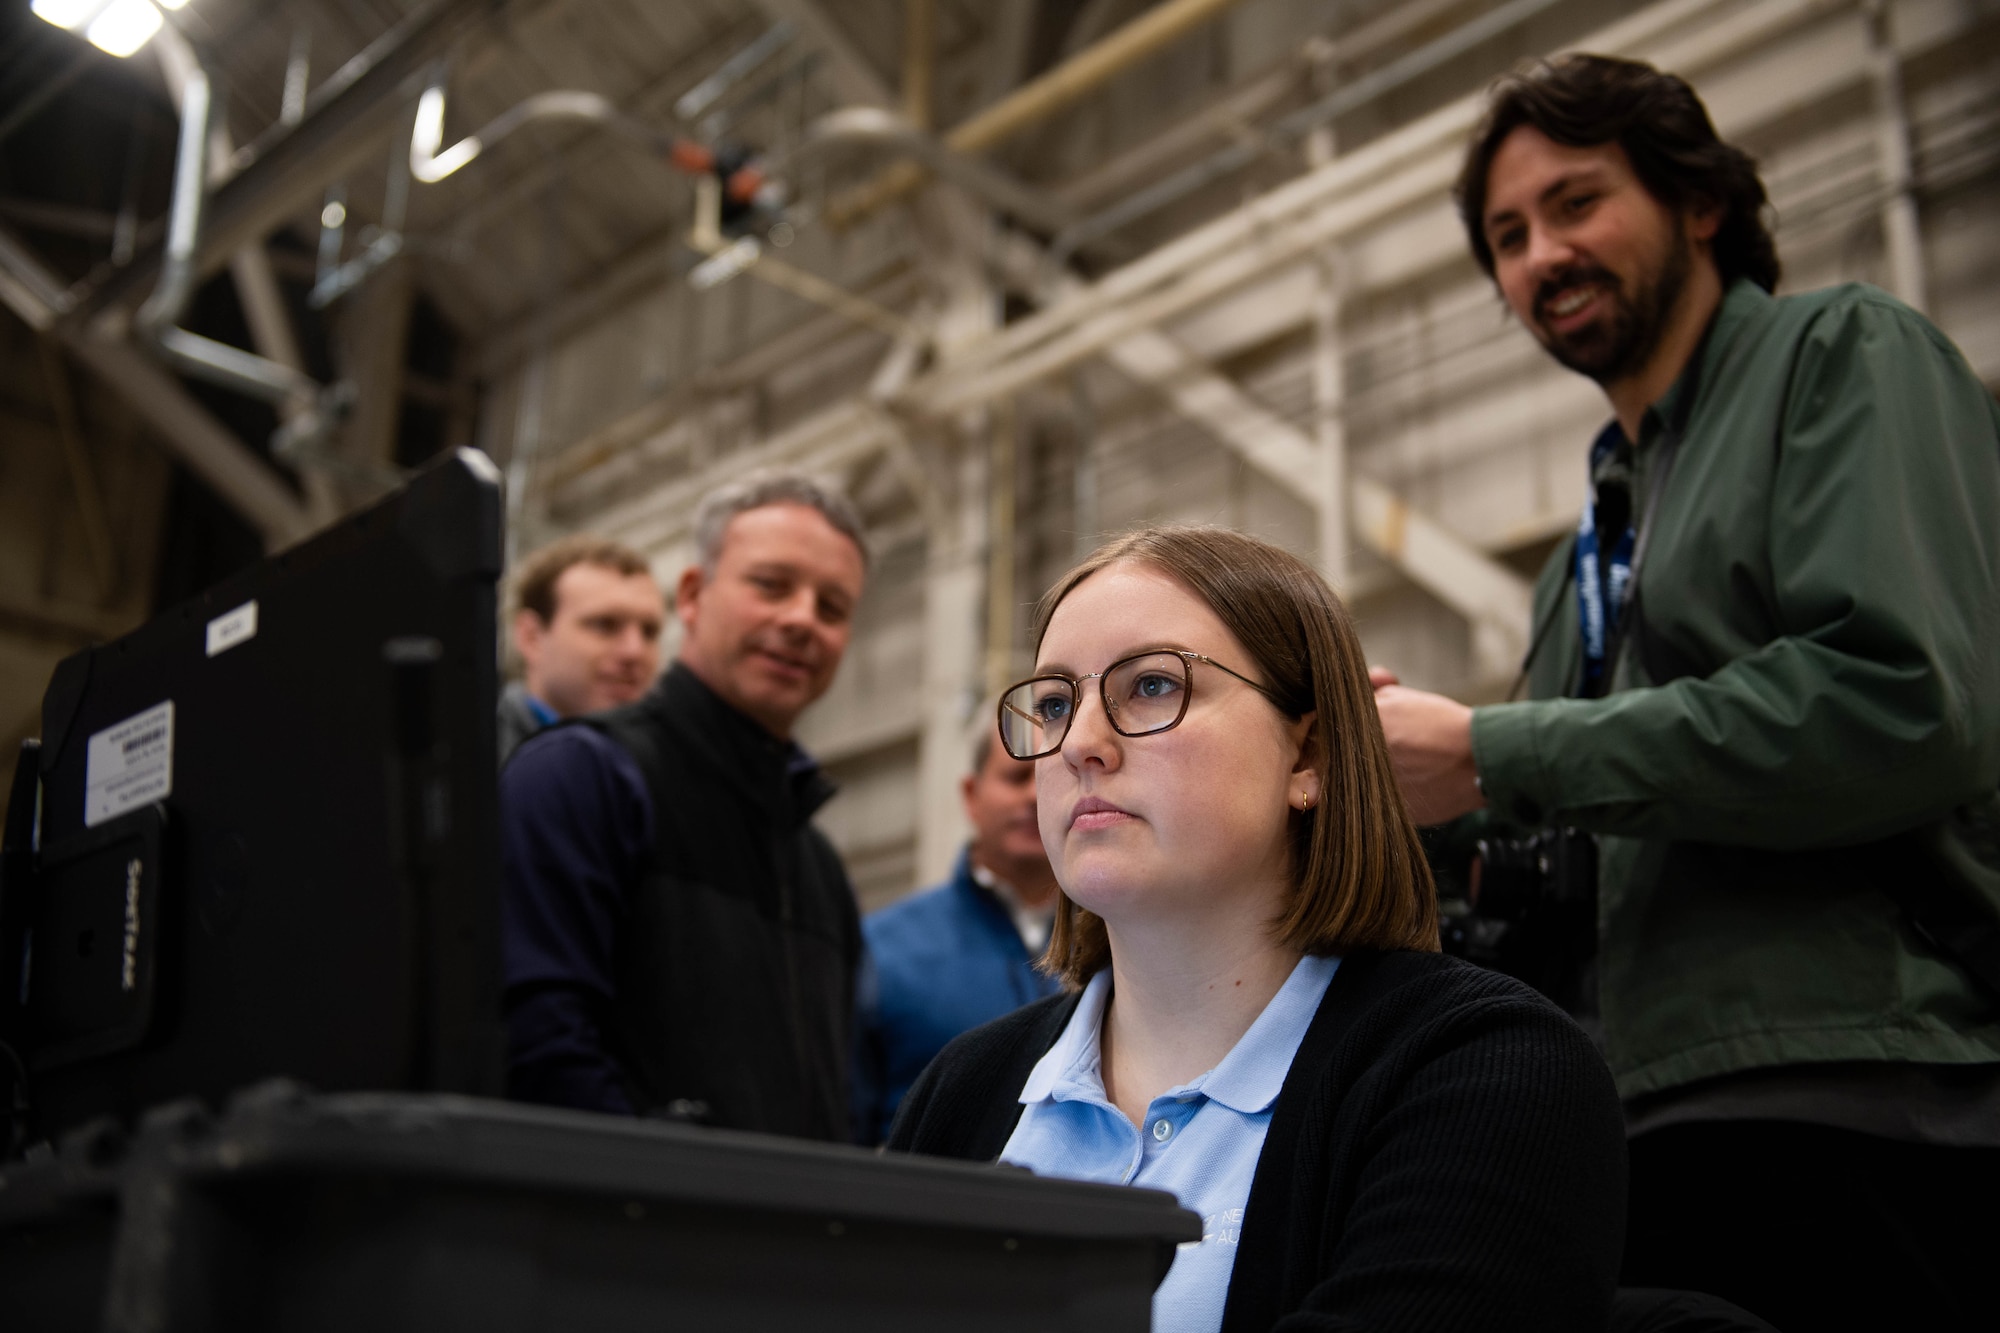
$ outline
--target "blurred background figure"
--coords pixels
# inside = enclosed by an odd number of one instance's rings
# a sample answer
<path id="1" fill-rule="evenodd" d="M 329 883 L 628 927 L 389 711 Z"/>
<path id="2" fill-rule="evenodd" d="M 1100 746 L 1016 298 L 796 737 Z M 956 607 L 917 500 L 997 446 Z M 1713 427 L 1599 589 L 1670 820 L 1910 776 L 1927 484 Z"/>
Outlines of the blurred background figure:
<path id="1" fill-rule="evenodd" d="M 658 673 L 666 603 L 644 557 L 620 543 L 580 533 L 547 545 L 525 557 L 516 576 L 512 641 L 521 663 L 521 678 L 506 685 L 500 701 L 498 735 L 502 762 L 528 736 L 557 721 L 633 702 L 643 695 Z"/>
<path id="2" fill-rule="evenodd" d="M 1060 989 L 1057 981 L 1035 967 L 1047 943 L 1057 888 L 1037 824 L 1034 764 L 1013 759 L 997 744 L 991 723 L 983 715 L 960 791 L 973 834 L 949 880 L 869 915 L 862 924 L 871 969 L 862 986 L 856 1083 L 856 1133 L 862 1143 L 881 1143 L 909 1085 L 946 1043 L 959 1034 Z"/>

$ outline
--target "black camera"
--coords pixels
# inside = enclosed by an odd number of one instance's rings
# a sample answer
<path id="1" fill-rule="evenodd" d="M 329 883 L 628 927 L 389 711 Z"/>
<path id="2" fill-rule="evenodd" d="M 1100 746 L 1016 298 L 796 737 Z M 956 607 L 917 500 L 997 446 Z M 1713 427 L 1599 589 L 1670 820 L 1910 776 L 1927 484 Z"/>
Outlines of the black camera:
<path id="1" fill-rule="evenodd" d="M 1571 828 L 1551 828 L 1518 837 L 1483 836 L 1454 854 L 1450 845 L 1432 844 L 1432 860 L 1440 890 L 1442 950 L 1517 977 L 1580 1018 L 1594 1016 L 1598 851 L 1594 836 Z"/>

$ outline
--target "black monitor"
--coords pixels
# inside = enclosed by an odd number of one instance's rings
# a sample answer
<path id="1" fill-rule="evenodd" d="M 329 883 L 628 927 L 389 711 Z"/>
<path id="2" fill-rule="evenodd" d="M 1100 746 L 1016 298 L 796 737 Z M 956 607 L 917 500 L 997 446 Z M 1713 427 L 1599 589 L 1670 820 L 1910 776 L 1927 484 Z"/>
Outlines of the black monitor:
<path id="1" fill-rule="evenodd" d="M 236 1088 L 278 1076 L 321 1090 L 498 1091 L 504 1050 L 497 1022 L 496 585 L 502 561 L 499 475 L 484 455 L 460 450 L 428 467 L 399 492 L 296 548 L 272 556 L 119 640 L 73 655 L 59 665 L 45 694 L 39 751 L 26 751 L 10 809 L 8 873 L 0 888 L 0 1024 L 31 1097 L 32 1138 L 190 1096 L 218 1105 Z"/>

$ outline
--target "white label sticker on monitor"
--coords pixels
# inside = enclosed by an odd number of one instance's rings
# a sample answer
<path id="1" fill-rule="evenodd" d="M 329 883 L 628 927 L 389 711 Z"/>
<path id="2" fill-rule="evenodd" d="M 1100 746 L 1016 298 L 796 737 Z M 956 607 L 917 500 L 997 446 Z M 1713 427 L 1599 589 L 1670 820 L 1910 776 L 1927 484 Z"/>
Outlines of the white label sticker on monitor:
<path id="1" fill-rule="evenodd" d="M 210 621 L 207 626 L 206 639 L 206 654 L 210 658 L 255 636 L 258 625 L 258 603 L 252 600 Z"/>
<path id="2" fill-rule="evenodd" d="M 172 790 L 174 704 L 169 700 L 90 736 L 86 758 L 85 824 L 91 827 L 166 797 Z"/>

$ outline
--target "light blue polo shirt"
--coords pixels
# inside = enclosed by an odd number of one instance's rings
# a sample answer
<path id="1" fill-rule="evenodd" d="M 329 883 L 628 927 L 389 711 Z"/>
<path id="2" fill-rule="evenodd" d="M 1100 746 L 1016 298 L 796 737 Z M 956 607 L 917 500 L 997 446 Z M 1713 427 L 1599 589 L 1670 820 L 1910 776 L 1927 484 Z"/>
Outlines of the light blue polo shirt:
<path id="1" fill-rule="evenodd" d="M 1219 1328 L 1252 1179 L 1268 1131 L 1273 1105 L 1340 959 L 1306 956 L 1243 1036 L 1213 1070 L 1152 1100 L 1141 1129 L 1108 1102 L 1102 1081 L 1100 1035 L 1113 980 L 1108 968 L 1093 976 L 1060 1038 L 1033 1068 L 1019 1098 L 1025 1109 L 999 1160 L 1054 1177 L 1164 1189 L 1203 1218 L 1203 1240 L 1183 1244 L 1154 1297 L 1152 1328 L 1158 1333 L 1210 1333 Z"/>

